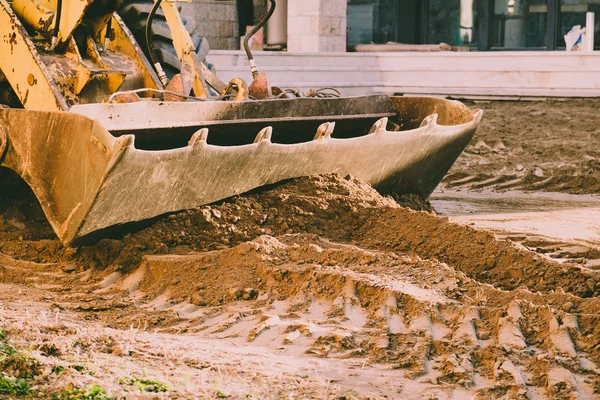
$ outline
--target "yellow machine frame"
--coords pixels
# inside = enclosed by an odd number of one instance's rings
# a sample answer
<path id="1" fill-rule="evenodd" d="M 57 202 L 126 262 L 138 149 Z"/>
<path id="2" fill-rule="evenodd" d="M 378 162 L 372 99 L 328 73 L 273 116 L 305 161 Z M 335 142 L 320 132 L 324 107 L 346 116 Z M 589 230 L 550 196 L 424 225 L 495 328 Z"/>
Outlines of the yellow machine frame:
<path id="1" fill-rule="evenodd" d="M 0 1 L 0 82 L 7 81 L 24 109 L 52 111 L 57 110 L 68 110 L 72 105 L 103 102 L 116 91 L 137 88 L 163 89 L 167 82 L 161 80 L 143 54 L 129 30 L 112 9 L 98 11 L 91 8 L 95 0 L 62 0 L 59 27 L 55 27 L 58 4 L 56 0 L 15 0 L 10 3 L 5 0 Z M 195 51 L 193 43 L 183 24 L 175 2 L 166 0 L 160 4 L 172 34 L 174 47 L 181 62 L 181 86 L 178 91 L 183 95 L 189 95 L 193 89 L 195 97 L 206 97 L 205 77 L 209 85 L 220 92 L 227 86 L 215 77 L 201 61 Z M 35 37 L 27 31 L 36 31 Z"/>

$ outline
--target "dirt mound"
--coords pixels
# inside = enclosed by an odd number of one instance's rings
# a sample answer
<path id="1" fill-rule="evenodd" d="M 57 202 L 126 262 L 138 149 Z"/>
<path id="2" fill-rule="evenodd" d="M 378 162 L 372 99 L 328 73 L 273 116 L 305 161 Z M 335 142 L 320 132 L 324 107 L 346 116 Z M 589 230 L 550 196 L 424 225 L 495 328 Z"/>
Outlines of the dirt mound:
<path id="1" fill-rule="evenodd" d="M 594 272 L 574 266 L 555 263 L 506 241 L 499 241 L 491 234 L 449 222 L 432 214 L 414 211 L 401 207 L 390 198 L 382 197 L 368 185 L 350 178 L 344 180 L 334 174 L 293 180 L 269 190 L 231 199 L 216 205 L 203 207 L 172 215 L 139 232 L 129 235 L 122 240 L 105 239 L 93 246 L 77 248 L 69 259 L 80 264 L 94 265 L 104 268 L 111 266 L 125 272 L 138 265 L 143 254 L 183 254 L 199 250 L 216 250 L 243 242 L 264 234 L 275 236 L 294 233 L 313 233 L 339 241 L 356 243 L 364 247 L 413 253 L 427 259 L 438 259 L 467 274 L 471 277 L 507 290 L 523 286 L 535 291 L 547 292 L 560 289 L 581 297 L 600 295 L 600 283 L 592 276 Z M 57 262 L 50 250 L 56 249 L 61 260 L 67 250 L 44 244 L 43 248 L 50 251 L 50 257 L 39 251 L 37 244 L 24 246 L 18 241 L 5 244 L 4 253 L 23 257 L 34 253 L 36 261 Z"/>
<path id="2" fill-rule="evenodd" d="M 508 240 L 503 241 L 496 239 L 492 233 L 477 230 L 450 222 L 445 218 L 403 209 L 379 210 L 377 218 L 372 218 L 355 232 L 353 239 L 367 247 L 413 253 L 427 259 L 437 259 L 479 281 L 488 283 L 505 290 L 511 290 L 523 286 L 530 290 L 545 293 L 556 290 L 562 290 L 581 297 L 599 296 L 600 292 L 596 271 L 569 264 L 559 264 L 533 252 L 524 250 Z"/>
<path id="3" fill-rule="evenodd" d="M 184 382 L 183 375 L 193 376 L 198 383 L 205 369 L 215 372 L 205 376 L 214 382 L 224 370 L 238 385 L 218 385 L 238 398 L 250 387 L 263 398 L 271 398 L 268 386 L 261 389 L 235 365 L 248 361 L 264 380 L 285 371 L 277 393 L 321 397 L 330 392 L 340 397 L 351 390 L 359 397 L 380 396 L 412 398 L 426 395 L 435 397 L 524 398 L 592 398 L 600 392 L 599 278 L 596 271 L 552 260 L 486 232 L 459 225 L 430 213 L 407 209 L 355 179 L 329 175 L 298 179 L 208 206 L 167 216 L 147 227 L 122 238 L 104 239 L 94 245 L 66 249 L 50 236 L 40 235 L 40 223 L 23 216 L 18 224 L 5 224 L 0 259 L 0 281 L 6 286 L 4 303 L 12 305 L 24 290 L 33 309 L 44 309 L 46 323 L 18 323 L 22 305 L 14 309 L 1 327 L 15 337 L 15 345 L 40 344 L 32 353 L 43 370 L 57 364 L 71 366 L 75 352 L 65 344 L 77 341 L 82 366 L 95 370 L 95 379 L 70 371 L 66 383 L 80 388 L 99 379 L 111 393 L 121 394 L 142 384 L 146 367 L 183 398 L 208 391 L 196 383 Z M 39 336 L 53 314 L 64 314 L 66 329 L 54 342 L 50 333 Z M 305 391 L 296 391 L 290 382 L 304 375 L 316 376 L 310 368 L 317 368 L 319 379 L 307 383 Z M 124 360 L 136 376 L 124 376 L 109 365 Z M 58 384 L 55 375 L 42 373 L 39 383 L 43 388 Z M 218 348 L 217 357 L 226 364 L 214 364 L 214 351 L 208 355 L 207 348 Z M 425 202 L 401 199 L 416 207 L 428 207 Z M 174 366 L 168 374 L 157 365 L 164 363 Z M 266 362 L 262 357 L 277 357 L 278 363 Z M 10 215 L 14 203 L 1 211 Z M 340 388 L 325 389 L 334 381 Z M 117 375 L 127 384 L 115 382 Z"/>
<path id="4" fill-rule="evenodd" d="M 553 191 L 580 194 L 600 193 L 600 151 L 589 144 L 600 142 L 600 133 L 595 122 L 595 111 L 600 103 L 597 99 L 578 100 L 572 99 L 563 101 L 523 102 L 478 102 L 477 107 L 482 108 L 485 115 L 473 141 L 456 163 L 443 181 L 447 186 L 473 189 L 490 188 L 497 190 L 512 190 Z"/>
<path id="5" fill-rule="evenodd" d="M 595 271 L 568 264 L 560 264 L 517 246 L 510 242 L 497 240 L 492 233 L 477 230 L 450 222 L 431 213 L 418 212 L 399 206 L 392 198 L 382 197 L 371 187 L 350 177 L 343 179 L 334 174 L 293 180 L 273 188 L 230 199 L 221 203 L 171 215 L 136 233 L 130 234 L 121 240 L 105 239 L 94 245 L 71 249 L 63 249 L 54 243 L 20 240 L 4 242 L 2 251 L 6 254 L 22 258 L 32 257 L 31 261 L 56 262 L 117 269 L 123 274 L 140 264 L 142 256 L 148 254 L 181 254 L 226 248 L 263 235 L 275 236 L 299 233 L 317 234 L 337 241 L 357 244 L 363 247 L 412 254 L 428 259 L 437 259 L 477 280 L 508 290 L 524 286 L 531 290 L 546 293 L 556 290 L 562 290 L 580 297 L 600 296 L 600 284 L 595 277 Z"/>

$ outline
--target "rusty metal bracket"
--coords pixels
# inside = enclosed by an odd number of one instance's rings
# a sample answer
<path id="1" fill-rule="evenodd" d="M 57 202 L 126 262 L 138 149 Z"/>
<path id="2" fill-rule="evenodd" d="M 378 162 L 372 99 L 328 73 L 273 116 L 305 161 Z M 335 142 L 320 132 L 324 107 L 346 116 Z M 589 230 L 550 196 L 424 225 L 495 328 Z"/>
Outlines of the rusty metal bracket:
<path id="1" fill-rule="evenodd" d="M 240 78 L 233 78 L 226 87 L 220 94 L 222 98 L 226 98 L 228 96 L 233 96 L 233 102 L 246 101 L 248 98 L 248 89 L 246 83 Z"/>

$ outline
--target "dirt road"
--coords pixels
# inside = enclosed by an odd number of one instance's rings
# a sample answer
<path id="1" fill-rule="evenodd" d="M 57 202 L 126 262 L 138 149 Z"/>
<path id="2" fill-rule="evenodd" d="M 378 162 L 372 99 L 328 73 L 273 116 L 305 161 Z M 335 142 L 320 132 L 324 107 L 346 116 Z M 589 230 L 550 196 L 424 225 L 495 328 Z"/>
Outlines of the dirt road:
<path id="1" fill-rule="evenodd" d="M 597 169 L 581 178 L 588 167 L 599 161 L 600 153 L 583 143 L 599 136 L 588 124 L 560 144 L 564 133 L 557 125 L 546 124 L 547 141 L 537 144 L 554 168 L 534 158 L 518 126 L 530 134 L 537 118 L 514 118 L 540 111 L 552 116 L 560 106 L 554 103 L 493 103 L 476 105 L 488 110 L 488 121 L 448 176 L 445 187 L 435 193 L 431 202 L 440 215 L 405 208 L 427 209 L 427 205 L 416 199 L 382 197 L 368 186 L 349 177 L 327 176 L 304 178 L 212 205 L 163 218 L 121 238 L 106 239 L 89 246 L 62 248 L 33 202 L 11 185 L 13 196 L 0 202 L 0 364 L 3 372 L 0 393 L 46 398 L 298 398 L 421 398 L 454 399 L 473 398 L 592 399 L 600 397 L 600 297 L 598 212 L 600 199 L 592 195 L 545 194 L 543 190 L 593 194 Z M 501 176 L 514 165 L 524 167 L 504 182 L 524 178 L 516 185 L 489 184 L 490 176 Z M 568 107 L 585 117 L 590 117 L 592 107 L 569 101 Z M 502 129 L 491 130 L 490 123 L 508 113 L 511 117 Z M 567 148 L 577 150 L 566 155 L 555 153 Z M 537 189 L 533 195 L 513 189 Z M 566 158 L 573 167 L 559 166 Z M 505 147 L 495 146 L 496 135 Z"/>
<path id="2" fill-rule="evenodd" d="M 444 181 L 447 187 L 468 189 L 523 190 L 565 192 L 579 194 L 596 194 L 600 192 L 600 128 L 597 122 L 597 110 L 600 105 L 599 99 L 584 99 L 586 100 L 514 102 L 480 102 L 470 105 L 485 110 L 482 124 L 471 145 L 454 166 Z"/>

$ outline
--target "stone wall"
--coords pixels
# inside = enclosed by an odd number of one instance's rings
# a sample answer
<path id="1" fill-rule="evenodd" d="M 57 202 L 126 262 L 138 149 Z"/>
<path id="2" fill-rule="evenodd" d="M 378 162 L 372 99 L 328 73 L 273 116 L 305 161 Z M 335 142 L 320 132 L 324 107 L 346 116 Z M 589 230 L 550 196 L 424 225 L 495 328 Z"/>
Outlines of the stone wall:
<path id="1" fill-rule="evenodd" d="M 293 52 L 346 52 L 346 24 L 347 0 L 288 0 L 288 51 Z"/>
<path id="2" fill-rule="evenodd" d="M 257 24 L 266 14 L 268 9 L 267 6 L 269 0 L 253 0 L 254 8 L 254 19 Z"/>
<path id="3" fill-rule="evenodd" d="M 188 19 L 189 23 L 195 24 L 195 33 L 207 39 L 211 49 L 220 50 L 234 50 L 239 49 L 239 38 L 236 0 L 194 0 L 190 3 L 179 3 L 182 7 L 181 14 Z"/>
<path id="4" fill-rule="evenodd" d="M 288 0 L 288 51 L 295 52 L 346 52 L 346 24 L 347 0 Z M 192 3 L 182 3 L 182 15 L 195 25 L 195 33 L 207 38 L 211 49 L 218 50 L 236 50 L 240 48 L 240 44 L 236 0 L 193 0 Z M 254 0 L 255 24 L 266 14 L 268 0 Z"/>

